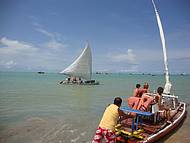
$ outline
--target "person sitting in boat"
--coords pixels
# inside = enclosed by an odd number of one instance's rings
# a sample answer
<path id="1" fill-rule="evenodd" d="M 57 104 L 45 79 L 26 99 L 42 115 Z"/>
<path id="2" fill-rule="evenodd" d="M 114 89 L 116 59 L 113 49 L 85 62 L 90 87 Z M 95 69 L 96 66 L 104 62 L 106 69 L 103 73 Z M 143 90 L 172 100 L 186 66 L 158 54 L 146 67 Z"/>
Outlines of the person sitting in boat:
<path id="1" fill-rule="evenodd" d="M 70 77 L 67 78 L 63 81 L 60 82 L 60 84 L 65 84 L 70 83 Z"/>
<path id="2" fill-rule="evenodd" d="M 136 97 L 132 96 L 132 97 L 127 98 L 127 100 L 126 100 L 128 104 L 128 108 L 129 107 L 133 109 L 137 110 L 137 108 L 139 104 L 141 98 L 140 97 Z"/>
<path id="3" fill-rule="evenodd" d="M 70 78 L 69 76 L 66 80 L 66 83 L 70 83 Z"/>
<path id="4" fill-rule="evenodd" d="M 140 84 L 136 84 L 136 88 L 134 90 L 134 97 L 143 97 L 141 96 L 145 93 L 148 93 L 149 92 L 148 88 L 149 90 L 149 85 L 146 81 L 143 86 L 143 87 L 142 89 Z"/>
<path id="5" fill-rule="evenodd" d="M 149 91 L 149 85 L 146 81 L 143 86 L 143 88 L 141 92 L 142 92 L 142 94 L 150 92 Z"/>
<path id="6" fill-rule="evenodd" d="M 71 77 L 71 83 L 76 83 L 77 82 L 76 77 Z"/>
<path id="7" fill-rule="evenodd" d="M 99 126 L 96 131 L 93 139 L 92 143 L 99 143 L 101 142 L 103 138 L 107 141 L 105 142 L 114 143 L 115 143 L 116 136 L 114 130 L 115 132 L 115 126 L 116 126 L 118 121 L 120 117 L 126 118 L 133 117 L 130 115 L 125 114 L 122 110 L 119 109 L 122 103 L 122 99 L 120 97 L 116 97 L 114 100 L 114 103 L 109 105 L 106 109 L 101 120 L 99 124 Z"/>
<path id="8" fill-rule="evenodd" d="M 140 101 L 138 105 L 137 110 L 144 111 L 150 111 L 151 106 L 149 106 L 153 103 L 154 99 L 153 97 L 145 93 L 144 93 L 140 99 Z"/>
<path id="9" fill-rule="evenodd" d="M 83 82 L 80 77 L 77 79 L 77 83 L 79 84 L 82 84 Z"/>
<path id="10" fill-rule="evenodd" d="M 154 97 L 150 95 L 147 93 L 143 93 L 143 94 L 138 105 L 137 109 L 143 111 L 151 111 L 151 105 L 156 104 L 154 103 L 158 103 L 159 108 L 160 110 L 161 104 L 161 96 L 163 92 L 163 88 L 162 87 L 158 87 L 156 96 Z M 147 91 L 148 87 L 147 89 L 148 85 L 146 83 L 145 86 L 146 84 L 145 88 Z"/>
<path id="11" fill-rule="evenodd" d="M 158 105 L 159 110 L 159 114 L 158 115 L 163 118 L 165 118 L 168 122 L 170 119 L 170 108 L 167 107 L 167 105 L 161 104 L 162 96 L 162 92 L 163 94 L 164 88 L 162 87 L 158 87 L 156 96 L 154 97 L 155 99 L 155 101 Z"/>
<path id="12" fill-rule="evenodd" d="M 140 84 L 136 84 L 136 88 L 134 89 L 133 96 L 136 97 L 141 97 L 140 93 L 141 94 L 140 92 L 142 90 L 140 89 L 141 85 Z"/>
<path id="13" fill-rule="evenodd" d="M 140 87 L 138 91 L 139 97 L 143 97 L 141 96 L 145 93 L 148 93 L 149 91 L 149 85 L 146 81 L 143 86 L 143 88 Z"/>
<path id="14" fill-rule="evenodd" d="M 158 103 L 159 109 L 161 109 L 161 102 L 162 94 L 164 90 L 163 87 L 158 87 L 157 89 L 157 93 L 155 97 L 154 97 L 156 102 Z"/>

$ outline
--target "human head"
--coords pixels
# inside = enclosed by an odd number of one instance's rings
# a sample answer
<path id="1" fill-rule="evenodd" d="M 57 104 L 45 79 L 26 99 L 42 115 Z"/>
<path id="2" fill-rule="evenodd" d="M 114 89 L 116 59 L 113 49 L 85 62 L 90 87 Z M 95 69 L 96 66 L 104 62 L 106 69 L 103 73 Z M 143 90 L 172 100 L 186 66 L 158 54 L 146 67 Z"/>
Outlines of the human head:
<path id="1" fill-rule="evenodd" d="M 164 90 L 163 87 L 158 87 L 157 92 L 160 96 L 162 94 Z"/>
<path id="2" fill-rule="evenodd" d="M 143 89 L 148 89 L 149 88 L 149 84 L 146 82 L 145 82 L 143 87 L 145 88 Z"/>
<path id="3" fill-rule="evenodd" d="M 140 84 L 136 84 L 136 88 L 140 88 L 141 85 Z"/>
<path id="4" fill-rule="evenodd" d="M 118 106 L 119 108 L 121 106 L 122 100 L 120 97 L 116 97 L 114 100 L 114 104 Z"/>

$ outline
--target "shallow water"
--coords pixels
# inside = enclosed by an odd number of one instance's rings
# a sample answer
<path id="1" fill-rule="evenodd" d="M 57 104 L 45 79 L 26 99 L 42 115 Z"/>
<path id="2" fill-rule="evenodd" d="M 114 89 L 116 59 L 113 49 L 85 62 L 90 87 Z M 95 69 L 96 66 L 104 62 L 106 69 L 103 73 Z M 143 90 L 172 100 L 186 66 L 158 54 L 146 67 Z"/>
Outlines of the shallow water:
<path id="1" fill-rule="evenodd" d="M 100 85 L 92 86 L 66 85 L 59 85 L 58 82 L 66 77 L 65 76 L 53 73 L 41 74 L 34 73 L 0 72 L 0 143 L 86 143 L 90 142 L 101 117 L 106 106 L 113 101 L 114 97 L 119 96 L 123 98 L 126 98 L 132 95 L 133 88 L 137 82 L 143 84 L 146 80 L 150 85 L 150 90 L 153 91 L 159 86 L 163 86 L 164 80 L 163 75 L 158 75 L 154 76 L 150 75 L 136 75 L 122 74 L 94 75 L 94 78 L 100 82 Z M 171 75 L 172 84 L 175 88 L 174 93 L 179 96 L 181 100 L 186 101 L 189 105 L 190 101 L 190 91 L 188 85 L 190 85 L 190 76 Z M 159 142 L 173 143 L 182 142 L 187 143 L 190 139 L 189 135 L 190 117 L 187 113 L 187 117 L 181 127 L 165 138 Z M 188 106 L 186 111 L 190 111 L 190 107 Z"/>

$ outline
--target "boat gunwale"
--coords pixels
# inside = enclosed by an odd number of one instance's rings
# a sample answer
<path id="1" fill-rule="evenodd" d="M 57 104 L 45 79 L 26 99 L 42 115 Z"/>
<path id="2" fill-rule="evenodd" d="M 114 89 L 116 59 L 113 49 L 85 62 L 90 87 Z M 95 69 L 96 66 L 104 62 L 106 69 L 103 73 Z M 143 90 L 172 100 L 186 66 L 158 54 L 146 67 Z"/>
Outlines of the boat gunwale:
<path id="1" fill-rule="evenodd" d="M 169 134 L 167 133 L 176 127 L 179 123 L 180 123 L 181 119 L 182 121 L 186 113 L 186 103 L 184 102 L 180 102 L 181 104 L 180 106 L 184 105 L 183 106 L 183 110 L 180 116 L 169 125 L 155 134 L 154 134 L 146 139 L 145 141 L 142 141 L 142 143 L 151 143 L 160 139 L 160 137 L 165 136 L 163 135 Z"/>

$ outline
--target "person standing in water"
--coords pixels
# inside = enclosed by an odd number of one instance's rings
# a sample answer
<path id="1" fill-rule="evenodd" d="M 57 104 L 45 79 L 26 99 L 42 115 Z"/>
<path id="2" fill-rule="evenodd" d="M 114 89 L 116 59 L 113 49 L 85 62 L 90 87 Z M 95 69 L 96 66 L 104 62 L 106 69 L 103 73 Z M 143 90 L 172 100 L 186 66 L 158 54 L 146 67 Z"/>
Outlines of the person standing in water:
<path id="1" fill-rule="evenodd" d="M 93 139 L 92 143 L 100 143 L 103 139 L 104 138 L 106 143 L 114 143 L 116 142 L 115 127 L 116 126 L 119 119 L 119 117 L 127 118 L 133 116 L 125 114 L 121 109 L 120 111 L 120 107 L 122 103 L 122 99 L 120 97 L 116 97 L 114 100 L 114 103 L 109 105 L 106 109 L 101 120 L 94 136 Z"/>

